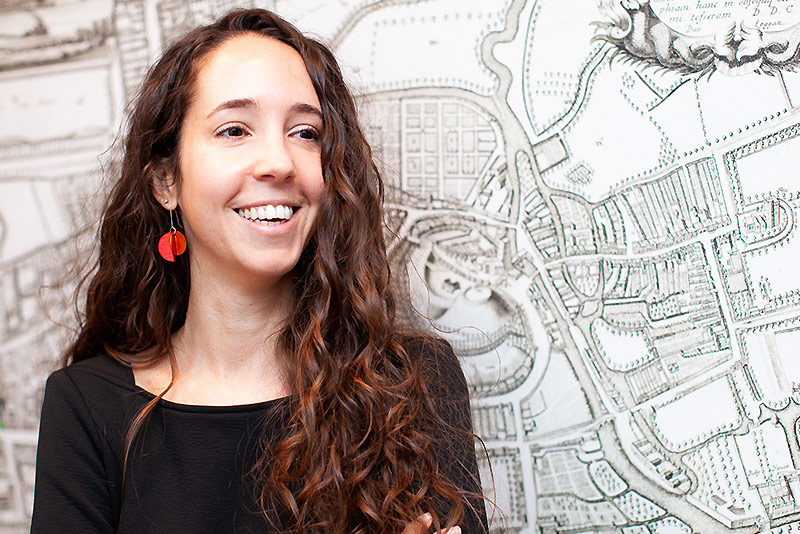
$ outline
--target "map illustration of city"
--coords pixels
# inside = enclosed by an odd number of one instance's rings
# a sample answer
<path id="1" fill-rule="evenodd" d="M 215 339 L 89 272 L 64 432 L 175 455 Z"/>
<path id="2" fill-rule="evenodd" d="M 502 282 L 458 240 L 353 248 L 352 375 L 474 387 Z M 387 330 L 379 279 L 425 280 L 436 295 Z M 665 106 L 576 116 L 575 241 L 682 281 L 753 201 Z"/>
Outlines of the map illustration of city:
<path id="1" fill-rule="evenodd" d="M 56 368 L 74 323 L 72 287 L 62 281 L 91 256 L 101 194 L 113 174 L 120 123 L 144 73 L 165 41 L 236 6 L 271 8 L 332 45 L 359 99 L 363 121 L 387 184 L 387 238 L 395 276 L 409 297 L 408 320 L 448 339 L 459 354 L 472 389 L 475 432 L 483 439 L 482 479 L 497 508 L 489 507 L 493 532 L 647 534 L 788 533 L 800 531 L 800 277 L 793 268 L 800 262 L 800 1 L 793 0 L 171 0 L 0 0 L 0 353 L 0 534 L 27 533 L 32 505 L 39 408 L 46 376 Z"/>

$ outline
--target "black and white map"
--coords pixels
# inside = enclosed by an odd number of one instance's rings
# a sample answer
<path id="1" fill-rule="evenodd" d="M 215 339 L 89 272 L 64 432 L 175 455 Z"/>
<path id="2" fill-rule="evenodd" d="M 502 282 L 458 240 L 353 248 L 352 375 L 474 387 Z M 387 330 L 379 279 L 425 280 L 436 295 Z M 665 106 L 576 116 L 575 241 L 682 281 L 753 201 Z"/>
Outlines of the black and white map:
<path id="1" fill-rule="evenodd" d="M 475 431 L 485 442 L 484 484 L 497 503 L 492 525 L 495 532 L 656 534 L 791 533 L 800 529 L 800 281 L 794 267 L 800 263 L 800 0 L 335 0 L 0 0 L 0 351 L 0 534 L 27 532 L 30 517 L 39 408 L 45 378 L 56 366 L 74 323 L 69 275 L 91 261 L 99 203 L 118 157 L 118 126 L 145 70 L 167 40 L 238 5 L 271 8 L 332 46 L 360 100 L 363 120 L 388 183 L 387 228 L 395 275 L 410 294 L 409 320 L 447 337 L 460 355 L 473 391 Z"/>

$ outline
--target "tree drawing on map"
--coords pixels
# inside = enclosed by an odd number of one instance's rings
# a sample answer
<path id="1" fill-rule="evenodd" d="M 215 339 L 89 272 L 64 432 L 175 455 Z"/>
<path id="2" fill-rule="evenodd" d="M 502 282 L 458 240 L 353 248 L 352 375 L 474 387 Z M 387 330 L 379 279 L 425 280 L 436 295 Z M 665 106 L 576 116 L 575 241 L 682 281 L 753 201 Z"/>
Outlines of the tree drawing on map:
<path id="1" fill-rule="evenodd" d="M 475 431 L 485 442 L 484 485 L 497 503 L 492 522 L 493 532 L 634 534 L 796 532 L 800 525 L 800 281 L 792 266 L 800 262 L 798 160 L 800 145 L 800 0 L 307 0 L 0 0 L 0 108 L 5 119 L 0 125 L 0 533 L 25 532 L 30 517 L 38 412 L 45 377 L 55 367 L 68 332 L 53 322 L 71 320 L 68 291 L 47 289 L 71 267 L 76 252 L 90 255 L 97 195 L 105 186 L 101 164 L 113 171 L 114 141 L 125 106 L 162 43 L 236 5 L 271 8 L 331 44 L 359 96 L 363 119 L 387 183 L 387 237 L 396 279 L 409 296 L 408 320 L 448 339 L 459 354 L 473 393 Z"/>

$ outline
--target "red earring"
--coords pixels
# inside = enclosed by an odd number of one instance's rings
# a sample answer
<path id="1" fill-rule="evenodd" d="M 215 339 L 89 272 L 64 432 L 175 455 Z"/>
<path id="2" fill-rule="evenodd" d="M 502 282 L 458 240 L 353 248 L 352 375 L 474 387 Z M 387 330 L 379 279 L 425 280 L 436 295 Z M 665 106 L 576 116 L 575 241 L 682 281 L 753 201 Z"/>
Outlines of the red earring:
<path id="1" fill-rule="evenodd" d="M 170 262 L 175 262 L 175 257 L 184 253 L 186 249 L 186 240 L 184 235 L 174 227 L 172 215 L 172 209 L 169 210 L 170 218 L 170 230 L 160 237 L 158 244 L 158 251 L 162 258 Z M 164 203 L 168 204 L 169 200 L 165 198 Z"/>

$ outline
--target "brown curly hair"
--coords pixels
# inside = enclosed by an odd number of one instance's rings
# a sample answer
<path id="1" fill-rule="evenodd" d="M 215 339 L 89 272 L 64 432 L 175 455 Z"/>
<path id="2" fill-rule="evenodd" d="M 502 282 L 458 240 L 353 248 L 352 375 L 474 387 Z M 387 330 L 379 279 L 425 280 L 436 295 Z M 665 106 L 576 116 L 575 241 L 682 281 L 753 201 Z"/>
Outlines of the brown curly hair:
<path id="1" fill-rule="evenodd" d="M 129 121 L 119 181 L 114 184 L 102 217 L 98 267 L 88 284 L 85 316 L 78 336 L 65 355 L 65 363 L 74 363 L 105 351 L 126 365 L 143 365 L 167 356 L 174 365 L 170 336 L 185 322 L 190 284 L 189 265 L 185 255 L 172 265 L 158 259 L 154 243 L 168 223 L 167 214 L 151 193 L 155 173 L 166 167 L 180 181 L 178 147 L 183 120 L 191 99 L 200 60 L 232 37 L 250 32 L 273 38 L 294 48 L 303 59 L 322 107 L 321 163 L 326 186 L 314 234 L 293 271 L 296 305 L 279 337 L 291 386 L 296 397 L 292 422 L 280 444 L 263 443 L 261 457 L 252 469 L 263 514 L 277 506 L 287 514 L 291 532 L 401 532 L 406 524 L 425 512 L 433 513 L 435 527 L 458 524 L 476 501 L 437 470 L 433 428 L 447 426 L 432 393 L 434 386 L 418 356 L 420 343 L 432 345 L 434 353 L 449 356 L 433 338 L 399 327 L 383 235 L 382 182 L 357 118 L 357 109 L 332 53 L 322 44 L 301 34 L 296 28 L 268 10 L 235 10 L 211 25 L 195 29 L 172 44 L 147 74 Z M 132 422 L 126 442 L 126 460 L 141 425 L 166 391 L 152 400 Z M 449 510 L 447 517 L 437 517 L 435 509 Z M 470 425 L 468 415 L 461 432 Z"/>

